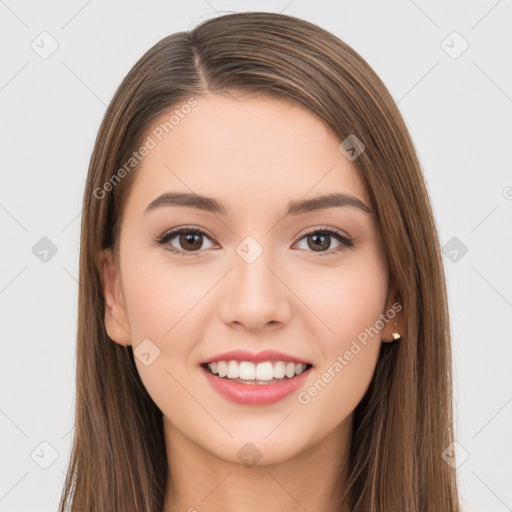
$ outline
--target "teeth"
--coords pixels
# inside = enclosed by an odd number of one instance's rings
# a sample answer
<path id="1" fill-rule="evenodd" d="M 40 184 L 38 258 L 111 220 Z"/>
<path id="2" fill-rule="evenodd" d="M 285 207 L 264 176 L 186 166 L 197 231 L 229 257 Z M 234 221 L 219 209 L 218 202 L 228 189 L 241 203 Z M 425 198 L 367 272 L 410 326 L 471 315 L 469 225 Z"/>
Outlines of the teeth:
<path id="1" fill-rule="evenodd" d="M 279 361 L 274 364 L 274 377 L 277 378 L 284 378 L 284 377 L 286 373 L 286 365 L 283 361 Z"/>
<path id="2" fill-rule="evenodd" d="M 227 377 L 233 379 L 239 378 L 239 363 L 238 365 L 236 361 L 229 361 L 227 365 Z"/>
<path id="3" fill-rule="evenodd" d="M 251 362 L 244 361 L 239 363 L 239 378 L 241 378 L 247 380 L 254 380 L 256 377 L 256 368 L 255 364 Z M 262 377 L 258 377 L 259 380 Z M 235 360 L 233 362 L 236 364 Z"/>
<path id="4" fill-rule="evenodd" d="M 218 361 L 207 365 L 212 373 L 221 377 L 226 377 L 232 379 L 254 380 L 261 381 L 269 381 L 273 379 L 291 378 L 302 373 L 306 369 L 306 365 L 301 363 L 297 364 L 290 362 L 278 361 L 274 363 L 269 361 L 256 364 L 248 361 L 240 361 L 231 360 L 229 361 Z"/>
<path id="5" fill-rule="evenodd" d="M 227 363 L 224 361 L 218 361 L 217 364 L 217 372 L 220 378 L 221 377 L 225 377 L 227 373 Z M 212 370 L 211 366 L 209 365 L 208 365 L 210 368 Z"/>

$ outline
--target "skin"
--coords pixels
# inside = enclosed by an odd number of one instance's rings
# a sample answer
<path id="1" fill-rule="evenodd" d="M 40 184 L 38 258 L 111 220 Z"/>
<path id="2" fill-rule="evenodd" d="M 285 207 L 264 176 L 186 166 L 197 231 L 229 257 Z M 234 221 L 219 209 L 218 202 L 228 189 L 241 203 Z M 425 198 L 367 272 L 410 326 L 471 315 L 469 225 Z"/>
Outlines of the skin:
<path id="1" fill-rule="evenodd" d="M 374 371 L 381 342 L 393 341 L 392 332 L 402 332 L 401 316 L 397 314 L 308 404 L 300 404 L 296 392 L 279 402 L 259 407 L 229 402 L 208 385 L 198 363 L 216 354 L 237 348 L 256 352 L 270 348 L 301 357 L 314 365 L 302 390 L 309 388 L 346 351 L 365 328 L 371 326 L 396 302 L 395 290 L 389 287 L 389 276 L 374 215 L 352 207 L 337 207 L 283 218 L 288 201 L 336 192 L 351 194 L 370 206 L 369 197 L 354 165 L 338 150 L 339 140 L 313 113 L 298 104 L 262 96 L 245 98 L 230 94 L 199 97 L 197 106 L 141 161 L 130 189 L 120 233 L 120 261 L 115 262 L 109 249 L 102 252 L 99 259 L 106 301 L 105 324 L 110 338 L 118 344 L 137 346 L 148 337 L 161 353 L 148 367 L 136 358 L 138 372 L 151 397 L 163 413 L 167 454 L 172 471 L 164 511 L 262 511 L 335 510 L 330 493 L 342 467 L 346 467 L 352 432 L 353 412 L 366 391 Z M 204 194 L 226 203 L 230 212 L 226 216 L 187 207 L 160 207 L 145 215 L 143 210 L 160 194 L 171 191 Z M 197 242 L 195 254 L 176 237 L 166 244 L 186 253 L 180 257 L 154 241 L 172 228 L 191 225 L 212 235 Z M 332 236 L 318 253 L 308 243 L 307 233 L 322 228 L 338 228 L 356 244 L 334 253 L 340 243 Z M 263 253 L 249 265 L 235 250 L 250 235 L 262 246 Z M 251 441 L 263 455 L 253 467 L 243 464 L 236 453 Z M 169 119 L 169 113 L 163 113 L 150 130 Z"/>

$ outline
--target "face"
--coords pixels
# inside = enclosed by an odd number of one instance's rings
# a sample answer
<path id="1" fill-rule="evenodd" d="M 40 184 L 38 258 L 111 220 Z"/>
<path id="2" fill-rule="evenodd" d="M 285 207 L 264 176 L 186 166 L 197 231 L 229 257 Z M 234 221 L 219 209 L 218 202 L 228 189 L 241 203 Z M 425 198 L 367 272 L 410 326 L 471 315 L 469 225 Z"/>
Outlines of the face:
<path id="1" fill-rule="evenodd" d="M 107 250 L 100 257 L 107 308 L 105 319 L 108 334 L 114 342 L 133 345 L 138 372 L 150 395 L 163 414 L 166 428 L 203 451 L 224 460 L 240 464 L 240 448 L 250 441 L 262 455 L 260 463 L 274 463 L 289 459 L 351 424 L 352 414 L 371 381 L 382 341 L 391 341 L 392 321 L 381 320 L 394 302 L 377 226 L 367 193 L 355 167 L 338 148 L 340 142 L 314 114 L 299 105 L 265 97 L 242 98 L 231 95 L 197 97 L 197 105 L 180 118 L 171 131 L 162 134 L 161 124 L 169 121 L 170 113 L 163 113 L 147 133 L 155 143 L 136 169 L 127 199 L 120 232 L 119 261 L 114 261 Z M 309 364 L 299 376 L 261 386 L 234 382 L 209 373 L 201 364 L 223 353 L 242 350 L 250 353 L 234 358 L 251 364 L 262 351 L 277 351 L 282 354 L 263 356 L 265 362 L 284 361 L 285 370 L 301 368 L 287 363 L 299 360 Z M 288 209 L 292 203 L 333 194 L 348 196 L 337 204 L 309 203 L 310 207 Z M 250 374 L 255 365 L 231 365 L 231 372 L 243 366 Z M 193 194 L 179 197 L 163 199 L 162 194 Z M 264 362 L 259 377 L 270 366 Z M 198 195 L 215 199 L 198 201 Z"/>

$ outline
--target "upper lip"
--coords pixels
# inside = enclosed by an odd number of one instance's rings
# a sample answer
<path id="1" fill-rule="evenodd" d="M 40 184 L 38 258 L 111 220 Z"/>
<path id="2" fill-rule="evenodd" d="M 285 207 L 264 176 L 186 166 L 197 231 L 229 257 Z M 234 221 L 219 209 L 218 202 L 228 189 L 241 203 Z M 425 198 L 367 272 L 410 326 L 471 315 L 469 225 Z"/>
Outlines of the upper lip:
<path id="1" fill-rule="evenodd" d="M 225 352 L 211 357 L 200 362 L 200 364 L 205 364 L 213 362 L 234 360 L 241 361 L 247 361 L 256 363 L 268 361 L 278 361 L 293 362 L 298 364 L 303 363 L 301 364 L 313 365 L 310 362 L 296 356 L 273 350 L 265 350 L 255 353 L 245 350 L 234 350 L 236 351 Z"/>

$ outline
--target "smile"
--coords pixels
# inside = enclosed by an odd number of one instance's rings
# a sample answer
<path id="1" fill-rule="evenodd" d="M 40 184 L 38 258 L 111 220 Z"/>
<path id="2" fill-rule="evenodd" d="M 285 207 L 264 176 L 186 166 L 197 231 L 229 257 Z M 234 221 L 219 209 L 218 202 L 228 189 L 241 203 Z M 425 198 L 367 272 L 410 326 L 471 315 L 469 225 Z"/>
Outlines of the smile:
<path id="1" fill-rule="evenodd" d="M 309 376 L 311 372 L 312 365 L 308 364 L 280 361 L 275 362 L 267 361 L 255 364 L 249 361 L 232 361 L 219 361 L 201 364 L 202 371 L 208 382 L 217 393 L 232 402 L 247 405 L 268 405 L 282 400 L 301 387 Z"/>
<path id="2" fill-rule="evenodd" d="M 308 364 L 280 361 L 275 362 L 269 361 L 261 362 L 256 364 L 249 361 L 240 361 L 232 360 L 230 361 L 218 361 L 206 364 L 205 367 L 214 375 L 244 384 L 252 384 L 263 385 L 278 382 L 287 379 L 291 379 L 309 369 L 312 365 Z"/>

